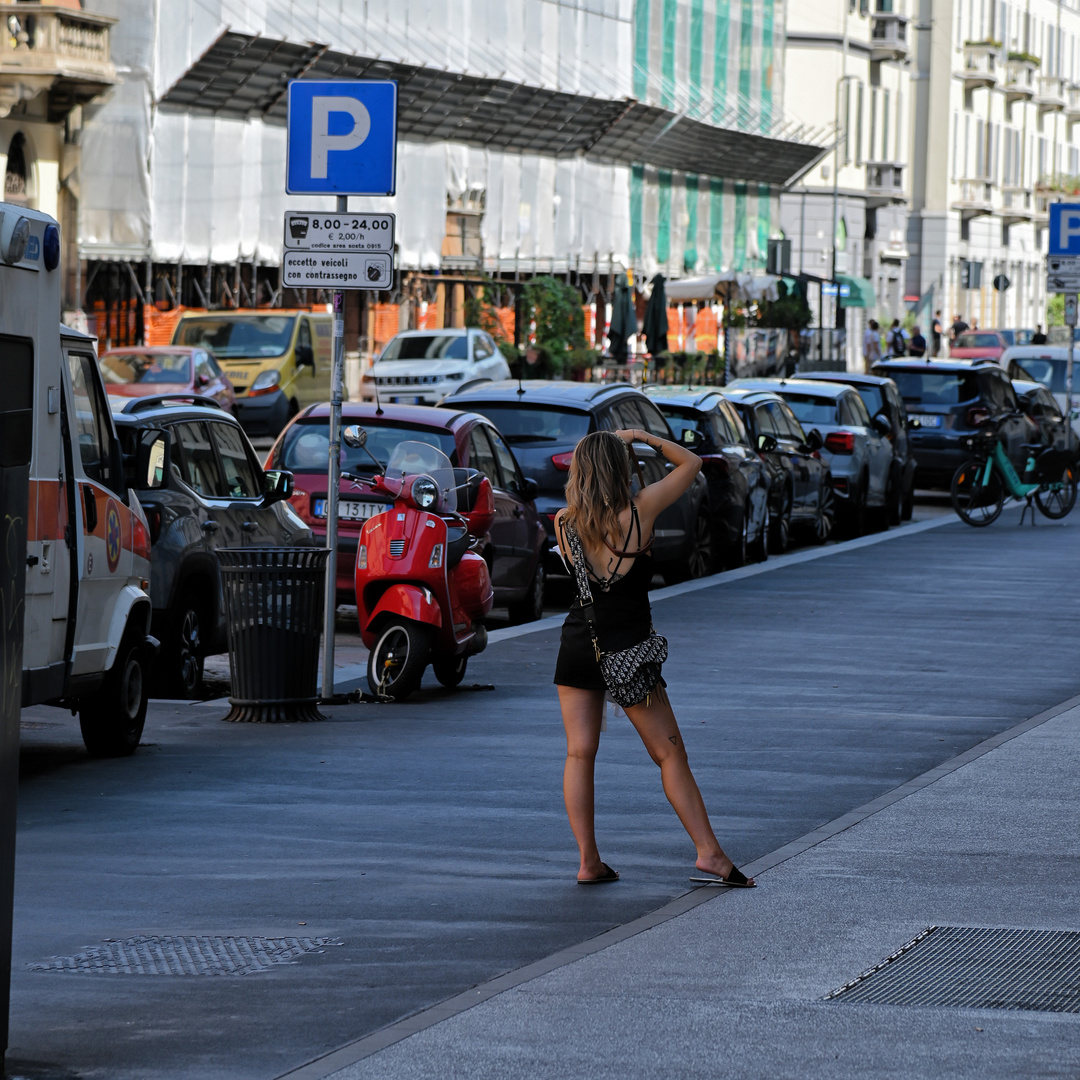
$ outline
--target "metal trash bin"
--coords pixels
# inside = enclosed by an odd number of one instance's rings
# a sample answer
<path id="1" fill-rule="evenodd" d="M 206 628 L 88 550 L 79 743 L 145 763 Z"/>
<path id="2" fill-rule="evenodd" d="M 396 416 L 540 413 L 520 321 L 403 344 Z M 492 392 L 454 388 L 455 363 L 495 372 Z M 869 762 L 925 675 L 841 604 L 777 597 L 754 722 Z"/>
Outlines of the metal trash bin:
<path id="1" fill-rule="evenodd" d="M 330 553 L 326 548 L 277 548 L 218 549 L 225 603 L 232 683 L 231 710 L 224 720 L 238 722 L 294 722 L 326 719 L 316 708 L 320 637 L 323 621 L 326 564 Z"/>

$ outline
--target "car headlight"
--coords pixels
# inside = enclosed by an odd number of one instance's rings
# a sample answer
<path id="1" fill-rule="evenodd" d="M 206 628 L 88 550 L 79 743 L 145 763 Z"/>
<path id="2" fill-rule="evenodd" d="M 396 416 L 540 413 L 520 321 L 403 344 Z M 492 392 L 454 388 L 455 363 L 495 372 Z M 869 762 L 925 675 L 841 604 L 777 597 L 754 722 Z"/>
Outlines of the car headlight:
<path id="1" fill-rule="evenodd" d="M 464 377 L 464 372 L 456 372 L 454 373 L 449 373 L 444 377 L 449 381 L 461 381 Z"/>
<path id="2" fill-rule="evenodd" d="M 280 384 L 280 371 L 271 369 L 263 371 L 258 374 L 252 383 L 249 390 L 249 396 L 268 393 L 277 388 Z"/>
<path id="3" fill-rule="evenodd" d="M 427 476 L 420 476 L 412 483 L 411 495 L 413 500 L 421 509 L 426 509 L 434 505 L 438 497 L 438 488 L 434 480 Z"/>

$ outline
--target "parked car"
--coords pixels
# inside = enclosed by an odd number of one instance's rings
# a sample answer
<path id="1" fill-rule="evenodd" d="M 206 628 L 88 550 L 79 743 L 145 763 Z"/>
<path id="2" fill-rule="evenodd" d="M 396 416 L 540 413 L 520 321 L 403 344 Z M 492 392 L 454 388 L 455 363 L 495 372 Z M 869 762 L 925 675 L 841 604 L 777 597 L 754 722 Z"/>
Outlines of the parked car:
<path id="1" fill-rule="evenodd" d="M 473 410 L 491 419 L 512 446 L 526 473 L 539 483 L 536 503 L 547 531 L 549 573 L 566 574 L 556 551 L 553 519 L 565 503 L 564 488 L 574 449 L 580 438 L 593 431 L 638 428 L 665 439 L 673 439 L 671 429 L 655 405 L 642 392 L 625 383 L 608 384 L 565 382 L 503 380 L 474 386 L 455 392 L 442 403 L 443 408 Z M 699 475 L 686 493 L 657 519 L 652 551 L 665 580 L 672 582 L 705 575 L 710 569 L 711 539 L 706 481 Z M 647 444 L 634 444 L 646 484 L 661 479 L 669 466 Z"/>
<path id="2" fill-rule="evenodd" d="M 113 401 L 114 419 L 125 456 L 134 454 L 141 431 L 163 428 L 170 436 L 169 461 L 163 488 L 138 492 L 150 529 L 152 633 L 163 642 L 152 674 L 156 694 L 187 698 L 199 696 L 205 657 L 226 649 L 227 639 L 221 581 L 216 551 L 221 548 L 313 545 L 312 532 L 288 504 L 294 488 L 291 474 L 277 470 L 264 471 L 239 423 L 213 400 L 196 396 L 182 404 L 172 395 Z"/>
<path id="3" fill-rule="evenodd" d="M 476 469 L 489 479 L 494 493 L 496 518 L 479 549 L 488 564 L 497 606 L 509 607 L 511 622 L 526 622 L 542 617 L 545 585 L 544 528 L 535 506 L 537 483 L 527 478 L 511 450 L 495 426 L 483 416 L 460 409 L 450 412 L 432 407 L 383 404 L 381 410 L 371 403 L 344 403 L 342 411 L 342 425 L 358 424 L 368 432 L 366 450 L 342 446 L 343 468 L 352 472 L 373 474 L 372 455 L 384 468 L 396 445 L 403 440 L 426 442 L 441 449 L 456 467 Z M 307 408 L 288 425 L 269 452 L 266 467 L 290 470 L 297 478 L 292 503 L 303 520 L 310 525 L 319 541 L 325 543 L 327 475 L 330 406 L 323 404 Z M 338 603 L 355 603 L 354 571 L 360 532 L 366 519 L 384 511 L 392 500 L 359 489 L 351 481 L 343 480 L 339 489 L 337 587 Z"/>
<path id="4" fill-rule="evenodd" d="M 361 387 L 361 395 L 366 400 L 374 400 L 376 386 L 383 403 L 435 405 L 447 395 L 480 382 L 510 378 L 510 370 L 506 360 L 492 337 L 483 330 L 470 328 L 404 331 L 393 337 L 380 354 Z"/>
<path id="5" fill-rule="evenodd" d="M 1003 353 L 1010 343 L 1002 332 L 994 330 L 980 330 L 961 333 L 954 344 L 950 346 L 949 353 L 951 359 L 981 359 L 999 363 Z"/>
<path id="6" fill-rule="evenodd" d="M 1066 409 L 1065 385 L 1066 381 L 1068 346 L 1027 345 L 1010 348 L 1004 355 L 1002 361 L 1010 380 L 1025 379 L 1038 382 L 1053 393 L 1059 409 L 1064 413 Z M 1073 429 L 1080 435 L 1080 348 L 1074 350 L 1074 390 L 1070 412 Z"/>
<path id="7" fill-rule="evenodd" d="M 768 473 L 770 519 L 790 520 L 788 531 L 798 528 L 810 529 L 817 543 L 824 543 L 832 535 L 835 521 L 835 500 L 831 475 L 820 451 L 821 438 L 807 435 L 783 398 L 777 394 L 752 386 L 736 388 L 730 386 L 723 389 L 723 396 L 735 409 Z"/>
<path id="8" fill-rule="evenodd" d="M 917 487 L 948 489 L 956 469 L 970 458 L 974 439 L 980 428 L 990 421 L 998 422 L 1009 459 L 1022 472 L 1026 458 L 1024 447 L 1031 437 L 1030 423 L 1021 411 L 1010 381 L 1003 370 L 994 364 L 980 361 L 894 359 L 879 362 L 872 369 L 873 374 L 890 377 L 896 383 L 907 411 L 910 443 L 917 463 L 915 481 Z"/>
<path id="9" fill-rule="evenodd" d="M 305 405 L 329 399 L 332 361 L 332 327 L 329 313 L 274 309 L 251 311 L 223 311 L 183 314 L 173 333 L 173 345 L 200 346 L 213 351 L 233 385 L 236 395 L 235 413 L 249 436 L 277 436 L 289 419 Z"/>
<path id="10" fill-rule="evenodd" d="M 708 487 L 707 505 L 710 519 L 713 562 L 716 567 L 744 565 L 749 557 L 765 558 L 770 550 L 782 553 L 787 547 L 790 518 L 779 516 L 770 523 L 769 508 L 769 476 L 765 465 L 756 452 L 735 408 L 715 390 L 678 388 L 655 385 L 644 388 L 647 394 L 664 416 L 678 441 L 694 449 L 702 459 L 702 472 Z"/>
<path id="11" fill-rule="evenodd" d="M 1072 426 L 1067 424 L 1054 396 L 1042 383 L 1013 379 L 1012 384 L 1022 410 L 1038 429 L 1038 438 L 1031 440 L 1046 448 L 1071 452 L 1075 460 L 1080 450 L 1080 440 Z"/>
<path id="12" fill-rule="evenodd" d="M 890 477 L 891 492 L 887 500 L 890 511 L 889 525 L 898 525 L 904 520 L 910 520 L 913 510 L 914 477 L 916 465 L 908 435 L 907 413 L 895 381 L 886 377 L 843 371 L 833 372 L 816 371 L 800 374 L 799 379 L 823 380 L 852 386 L 859 394 L 871 417 L 881 414 L 887 417 L 891 425 L 889 436 L 893 447 L 892 473 Z"/>
<path id="13" fill-rule="evenodd" d="M 1036 332 L 1032 329 L 1002 329 L 997 331 L 1003 336 L 1006 342 L 1009 347 L 1028 345 Z"/>
<path id="14" fill-rule="evenodd" d="M 890 490 L 893 456 L 892 445 L 887 436 L 892 431 L 888 418 L 880 415 L 872 418 L 857 391 L 849 386 L 824 381 L 796 380 L 750 380 L 746 382 L 781 395 L 805 431 L 817 430 L 823 439 L 821 454 L 828 466 L 837 500 L 838 522 L 850 536 L 861 536 L 866 530 L 868 514 L 882 527 L 886 527 L 891 513 L 898 510 L 901 492 Z M 891 508 L 889 498 L 895 501 Z"/>
<path id="15" fill-rule="evenodd" d="M 148 346 L 111 349 L 100 357 L 99 364 L 107 393 L 110 397 L 131 398 L 154 396 L 173 392 L 183 395 L 194 395 L 215 399 L 227 412 L 234 413 L 235 396 L 231 382 L 225 375 L 211 352 L 201 348 L 174 346 Z"/>

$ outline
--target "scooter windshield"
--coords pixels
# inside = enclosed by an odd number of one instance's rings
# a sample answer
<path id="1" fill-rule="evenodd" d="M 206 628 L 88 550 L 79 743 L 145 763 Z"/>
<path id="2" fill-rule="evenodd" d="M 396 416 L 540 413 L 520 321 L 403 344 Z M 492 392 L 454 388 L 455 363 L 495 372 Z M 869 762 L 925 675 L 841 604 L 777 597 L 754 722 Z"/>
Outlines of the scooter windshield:
<path id="1" fill-rule="evenodd" d="M 432 477 L 440 491 L 440 509 L 451 511 L 457 510 L 457 494 L 453 467 L 449 459 L 440 449 L 427 443 L 416 441 L 403 441 L 397 445 L 390 457 L 386 469 L 387 477 L 422 474 Z"/>

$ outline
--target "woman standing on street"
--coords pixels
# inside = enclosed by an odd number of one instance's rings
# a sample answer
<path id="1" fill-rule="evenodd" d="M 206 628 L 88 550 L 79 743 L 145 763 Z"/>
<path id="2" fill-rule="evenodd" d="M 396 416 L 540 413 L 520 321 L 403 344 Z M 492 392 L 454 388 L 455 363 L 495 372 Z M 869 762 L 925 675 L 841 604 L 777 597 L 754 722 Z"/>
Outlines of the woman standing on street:
<path id="1" fill-rule="evenodd" d="M 635 429 L 597 432 L 584 437 L 575 449 L 566 486 L 567 506 L 556 518 L 557 541 L 565 562 L 584 564 L 593 598 L 594 643 L 580 595 L 576 598 L 564 623 L 555 676 L 568 746 L 564 777 L 564 795 L 570 824 L 580 851 L 579 884 L 617 881 L 619 874 L 601 861 L 594 834 L 594 761 L 598 750 L 606 687 L 597 655 L 627 649 L 644 641 L 652 633 L 648 587 L 654 572 L 650 553 L 654 524 L 659 514 L 687 491 L 702 466 L 698 456 L 675 443 Z M 697 849 L 696 868 L 729 885 L 753 886 L 725 854 L 714 835 L 701 794 L 689 768 L 685 746 L 660 676 L 642 700 L 624 709 L 660 770 L 664 791 Z M 631 456 L 634 441 L 646 443 L 675 468 L 659 482 L 643 488 L 634 499 L 631 493 Z"/>

